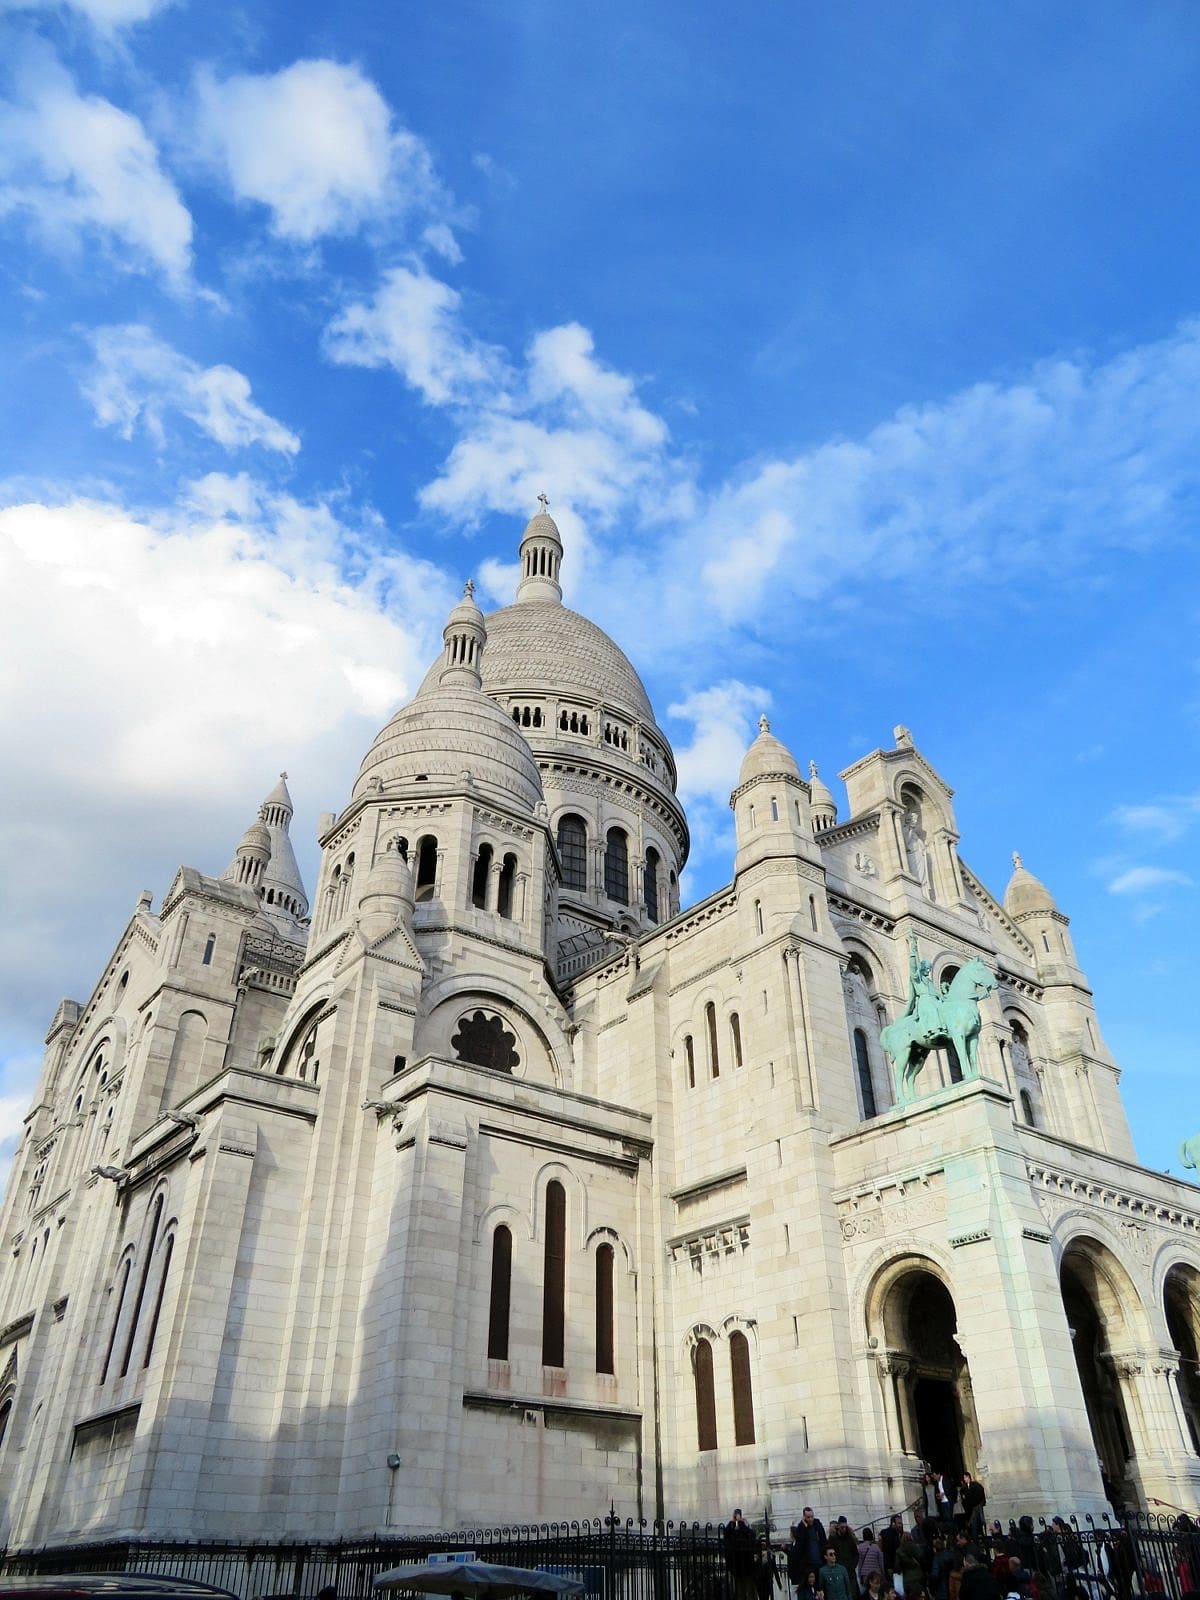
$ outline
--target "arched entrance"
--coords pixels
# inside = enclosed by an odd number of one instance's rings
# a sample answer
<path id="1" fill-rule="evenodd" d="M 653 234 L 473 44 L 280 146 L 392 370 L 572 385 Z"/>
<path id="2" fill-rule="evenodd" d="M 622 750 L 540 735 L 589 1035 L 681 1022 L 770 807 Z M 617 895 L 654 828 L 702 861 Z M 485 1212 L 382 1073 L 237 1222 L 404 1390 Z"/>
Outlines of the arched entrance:
<path id="1" fill-rule="evenodd" d="M 1134 1342 L 1126 1309 L 1134 1292 L 1116 1258 L 1099 1241 L 1077 1238 L 1068 1245 L 1060 1265 L 1060 1284 L 1092 1437 L 1102 1470 L 1114 1486 L 1123 1487 L 1129 1479 L 1135 1448 L 1118 1365 L 1121 1351 Z"/>
<path id="2" fill-rule="evenodd" d="M 1200 1272 L 1191 1266 L 1177 1265 L 1168 1270 L 1164 1285 L 1164 1310 L 1171 1340 L 1180 1362 L 1177 1377 L 1178 1388 L 1190 1444 L 1194 1453 L 1200 1455 Z"/>
<path id="3" fill-rule="evenodd" d="M 939 1275 L 927 1263 L 913 1261 L 888 1268 L 877 1286 L 877 1337 L 887 1353 L 879 1364 L 889 1402 L 890 1426 L 894 1425 L 898 1447 L 946 1474 L 958 1476 L 975 1466 L 980 1446 L 968 1365 L 957 1341 L 957 1314 L 952 1296 Z"/>

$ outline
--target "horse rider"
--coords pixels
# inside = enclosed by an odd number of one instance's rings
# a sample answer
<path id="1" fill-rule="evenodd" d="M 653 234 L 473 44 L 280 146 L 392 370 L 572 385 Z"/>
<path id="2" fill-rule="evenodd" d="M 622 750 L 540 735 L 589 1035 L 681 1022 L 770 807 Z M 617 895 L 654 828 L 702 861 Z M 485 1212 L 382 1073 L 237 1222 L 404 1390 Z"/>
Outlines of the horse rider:
<path id="1" fill-rule="evenodd" d="M 927 1040 L 942 1030 L 942 1022 L 939 991 L 932 977 L 932 963 L 919 958 L 916 933 L 910 932 L 908 936 L 909 950 L 909 997 L 904 1016 L 913 1016 L 918 1030 Z"/>

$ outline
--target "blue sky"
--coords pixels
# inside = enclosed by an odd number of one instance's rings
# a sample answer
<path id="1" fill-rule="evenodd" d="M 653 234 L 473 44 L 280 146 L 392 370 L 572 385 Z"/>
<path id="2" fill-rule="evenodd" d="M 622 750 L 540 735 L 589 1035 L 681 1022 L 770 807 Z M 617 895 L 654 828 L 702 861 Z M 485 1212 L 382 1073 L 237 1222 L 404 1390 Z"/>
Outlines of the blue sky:
<path id="1" fill-rule="evenodd" d="M 363 749 L 433 656 L 445 610 L 469 573 L 494 605 L 511 593 L 516 538 L 544 488 L 567 541 L 567 598 L 611 630 L 641 668 L 677 752 L 696 842 L 686 887 L 698 897 L 729 877 L 728 791 L 759 713 L 827 778 L 905 723 L 955 791 L 963 857 L 999 895 L 1016 847 L 1069 913 L 1146 1163 L 1178 1170 L 1177 1139 L 1200 1125 L 1189 995 L 1200 950 L 1193 858 L 1199 819 L 1196 528 L 1200 503 L 1199 12 L 1185 3 L 1072 6 L 561 4 L 199 6 L 186 0 L 0 1 L 0 515 L 3 924 L 0 930 L 0 1134 L 12 1138 L 33 1083 L 45 1024 L 62 993 L 84 999 L 143 884 L 161 894 L 179 861 L 219 871 L 281 766 L 291 774 L 299 855 L 312 883 L 316 815 L 344 804 Z"/>

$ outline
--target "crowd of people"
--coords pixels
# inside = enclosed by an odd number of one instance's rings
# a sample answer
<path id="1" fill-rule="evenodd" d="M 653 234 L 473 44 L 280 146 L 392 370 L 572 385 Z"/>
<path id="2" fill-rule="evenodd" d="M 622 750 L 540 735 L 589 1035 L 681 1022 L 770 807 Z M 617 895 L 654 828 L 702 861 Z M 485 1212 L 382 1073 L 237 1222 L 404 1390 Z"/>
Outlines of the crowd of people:
<path id="1" fill-rule="evenodd" d="M 999 1522 L 985 1522 L 986 1492 L 969 1472 L 956 1481 L 932 1472 L 926 1477 L 926 1505 L 914 1507 L 908 1524 L 898 1512 L 876 1533 L 874 1525 L 853 1530 L 844 1515 L 835 1517 L 827 1527 L 808 1506 L 782 1549 L 762 1540 L 738 1509 L 723 1530 L 723 1553 L 731 1600 L 772 1600 L 775 1588 L 791 1591 L 788 1600 L 1131 1600 L 1135 1564 L 1128 1544 L 1114 1538 L 1090 1558 L 1076 1532 L 1059 1516 L 1037 1534 L 1032 1517 L 1024 1516 L 1006 1533 Z"/>

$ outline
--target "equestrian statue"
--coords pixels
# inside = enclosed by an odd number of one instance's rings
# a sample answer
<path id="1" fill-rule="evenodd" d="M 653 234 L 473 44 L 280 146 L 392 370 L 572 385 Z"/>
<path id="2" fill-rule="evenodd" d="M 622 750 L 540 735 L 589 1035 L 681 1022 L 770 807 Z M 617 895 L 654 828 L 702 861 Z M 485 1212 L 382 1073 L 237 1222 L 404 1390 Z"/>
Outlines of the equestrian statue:
<path id="1" fill-rule="evenodd" d="M 916 935 L 909 932 L 909 998 L 904 1015 L 881 1030 L 880 1042 L 891 1059 L 896 1076 L 897 1104 L 906 1104 L 915 1098 L 915 1082 L 931 1050 L 938 1044 L 953 1045 L 965 1078 L 978 1075 L 979 1001 L 999 986 L 995 976 L 980 958 L 969 959 L 940 991 L 932 978 L 932 963 L 919 958 Z"/>

